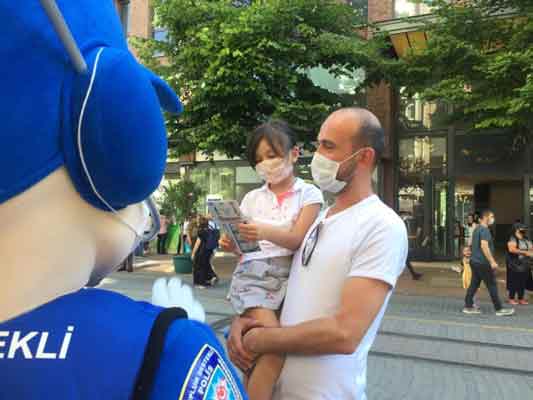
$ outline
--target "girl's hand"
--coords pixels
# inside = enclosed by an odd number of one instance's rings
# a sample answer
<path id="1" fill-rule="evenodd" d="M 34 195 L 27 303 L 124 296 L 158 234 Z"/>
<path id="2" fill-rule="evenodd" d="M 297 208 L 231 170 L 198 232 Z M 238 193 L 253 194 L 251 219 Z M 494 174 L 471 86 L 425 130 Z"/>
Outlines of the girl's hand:
<path id="1" fill-rule="evenodd" d="M 228 235 L 224 233 L 219 240 L 219 247 L 225 252 L 229 252 L 233 253 L 238 254 L 235 244 L 228 236 Z"/>
<path id="2" fill-rule="evenodd" d="M 258 224 L 254 223 L 243 223 L 238 225 L 239 233 L 245 240 L 250 241 L 259 241 L 265 239 L 264 234 L 264 227 Z"/>

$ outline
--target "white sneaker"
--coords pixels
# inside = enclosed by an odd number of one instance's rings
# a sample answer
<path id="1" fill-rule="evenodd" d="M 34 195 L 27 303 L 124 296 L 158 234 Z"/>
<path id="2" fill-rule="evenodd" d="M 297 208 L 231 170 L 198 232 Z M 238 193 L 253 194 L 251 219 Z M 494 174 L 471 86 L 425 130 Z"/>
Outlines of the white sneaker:
<path id="1" fill-rule="evenodd" d="M 470 307 L 466 307 L 464 308 L 463 308 L 462 312 L 466 314 L 472 315 L 481 314 L 481 310 L 478 308 L 473 307 L 469 308 Z"/>
<path id="2" fill-rule="evenodd" d="M 514 308 L 503 308 L 495 312 L 495 315 L 498 316 L 510 316 L 514 314 L 515 312 Z"/>

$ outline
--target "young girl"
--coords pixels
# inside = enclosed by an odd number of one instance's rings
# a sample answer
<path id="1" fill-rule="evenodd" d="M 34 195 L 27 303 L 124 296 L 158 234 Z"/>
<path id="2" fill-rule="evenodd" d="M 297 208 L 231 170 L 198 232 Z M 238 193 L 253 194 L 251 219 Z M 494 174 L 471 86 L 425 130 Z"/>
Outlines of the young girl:
<path id="1" fill-rule="evenodd" d="M 279 121 L 271 121 L 256 128 L 249 139 L 247 151 L 250 164 L 267 184 L 246 194 L 241 205 L 241 210 L 247 219 L 247 223 L 239 226 L 241 236 L 248 240 L 259 240 L 260 251 L 241 255 L 240 263 L 234 272 L 229 294 L 229 298 L 237 314 L 257 320 L 265 326 L 279 326 L 277 315 L 284 298 L 293 254 L 300 246 L 306 233 L 320 212 L 323 198 L 319 189 L 294 176 L 293 171 L 299 152 L 295 145 L 292 133 L 286 123 Z M 279 377 L 284 360 L 280 355 L 263 355 L 257 362 L 246 383 L 248 393 L 251 400 L 265 400 L 271 398 L 274 386 Z M 234 244 L 224 235 L 219 243 L 224 251 L 236 251 Z"/>

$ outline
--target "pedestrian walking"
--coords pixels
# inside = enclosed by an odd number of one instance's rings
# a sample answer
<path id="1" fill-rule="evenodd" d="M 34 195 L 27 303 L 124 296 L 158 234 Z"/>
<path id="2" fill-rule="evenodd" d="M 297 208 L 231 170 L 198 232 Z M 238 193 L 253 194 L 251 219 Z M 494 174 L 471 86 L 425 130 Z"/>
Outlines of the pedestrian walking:
<path id="1" fill-rule="evenodd" d="M 193 214 L 189 220 L 186 231 L 187 236 L 186 241 L 187 239 L 187 243 L 191 250 L 191 252 L 196 242 L 198 235 L 198 223 L 199 219 L 198 215 L 194 214 Z"/>
<path id="2" fill-rule="evenodd" d="M 531 276 L 531 266 L 533 254 L 533 245 L 527 237 L 527 226 L 520 223 L 515 223 L 512 228 L 511 235 L 507 244 L 506 265 L 507 263 L 507 288 L 509 295 L 509 303 L 513 305 L 525 305 L 529 303 L 524 297 L 527 284 Z"/>
<path id="3" fill-rule="evenodd" d="M 183 225 L 183 229 L 181 237 L 181 241 L 183 248 L 183 254 L 187 254 L 191 253 L 192 250 L 190 245 L 189 244 L 189 239 L 188 234 L 190 222 L 190 218 L 186 218 L 184 221 Z"/>
<path id="4" fill-rule="evenodd" d="M 410 273 L 413 280 L 419 280 L 423 275 L 423 274 L 416 271 L 415 270 L 412 265 L 411 261 L 412 257 L 412 248 L 409 248 L 409 249 L 406 261 L 406 266 L 408 269 Z M 406 229 L 408 229 L 408 225 L 407 222 L 408 216 L 406 215 L 401 216 L 401 217 L 403 221 L 406 226 Z"/>
<path id="5" fill-rule="evenodd" d="M 485 210 L 481 214 L 480 222 L 474 231 L 472 237 L 472 252 L 470 260 L 470 264 L 472 272 L 472 277 L 471 282 L 465 297 L 465 306 L 463 310 L 464 314 L 480 314 L 481 310 L 473 306 L 473 298 L 481 283 L 483 281 L 489 292 L 497 316 L 508 316 L 514 314 L 514 308 L 503 308 L 498 293 L 496 278 L 496 272 L 498 268 L 498 264 L 494 258 L 494 242 L 489 227 L 495 224 L 495 217 L 493 212 L 489 210 Z"/>
<path id="6" fill-rule="evenodd" d="M 167 217 L 163 214 L 161 214 L 160 217 L 160 228 L 159 232 L 157 236 L 157 253 L 160 254 L 166 254 L 168 231 L 168 221 Z"/>
<path id="7" fill-rule="evenodd" d="M 193 262 L 193 281 L 194 285 L 200 288 L 204 288 L 212 285 L 213 280 L 218 278 L 212 268 L 211 263 L 212 254 L 218 243 L 219 238 L 214 230 L 209 228 L 209 220 L 204 216 L 199 217 L 199 224 L 198 235 L 191 255 Z"/>
<path id="8" fill-rule="evenodd" d="M 471 283 L 472 273 L 470 263 L 470 259 L 472 251 L 471 247 L 472 243 L 472 238 L 474 230 L 478 226 L 479 220 L 474 214 L 469 214 L 465 225 L 464 234 L 465 238 L 464 242 L 465 244 L 462 250 L 462 272 L 462 280 L 464 289 L 468 289 Z"/>
<path id="9" fill-rule="evenodd" d="M 419 280 L 423 275 L 423 274 L 416 271 L 414 269 L 411 262 L 411 250 L 409 250 L 408 255 L 406 261 L 406 265 L 410 273 L 413 280 Z"/>

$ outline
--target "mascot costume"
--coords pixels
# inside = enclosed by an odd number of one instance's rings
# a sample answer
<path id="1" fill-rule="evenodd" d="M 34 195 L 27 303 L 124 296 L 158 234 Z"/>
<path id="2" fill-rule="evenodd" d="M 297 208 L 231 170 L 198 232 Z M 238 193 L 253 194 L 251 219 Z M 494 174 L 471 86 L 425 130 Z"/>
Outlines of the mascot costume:
<path id="1" fill-rule="evenodd" d="M 161 108 L 175 114 L 182 111 L 181 102 L 166 83 L 138 63 L 129 51 L 112 0 L 26 0 L 22 1 L 0 0 L 1 35 L 0 56 L 2 78 L 0 149 L 0 399 L 16 400 L 33 399 L 245 399 L 242 387 L 220 344 L 208 326 L 186 317 L 205 319 L 202 307 L 193 299 L 191 290 L 176 279 L 155 282 L 153 299 L 158 305 L 135 301 L 115 293 L 93 288 L 143 240 L 148 240 L 159 230 L 158 213 L 149 197 L 159 184 L 164 172 L 167 150 L 166 132 Z"/>

